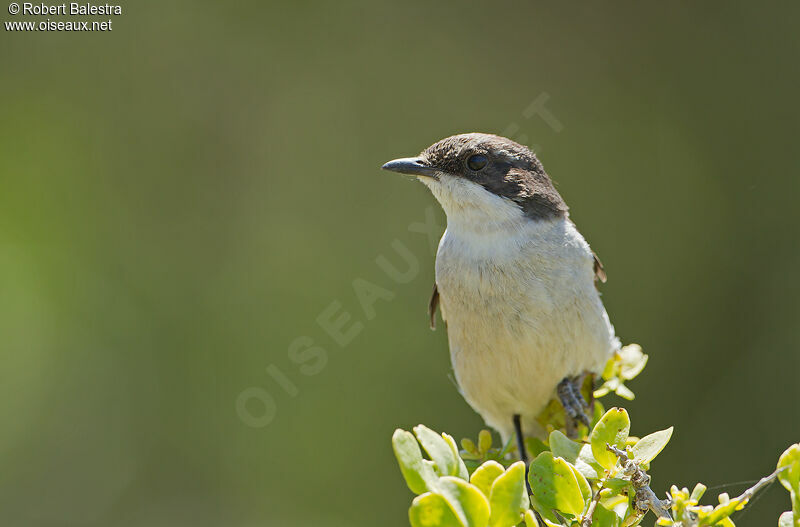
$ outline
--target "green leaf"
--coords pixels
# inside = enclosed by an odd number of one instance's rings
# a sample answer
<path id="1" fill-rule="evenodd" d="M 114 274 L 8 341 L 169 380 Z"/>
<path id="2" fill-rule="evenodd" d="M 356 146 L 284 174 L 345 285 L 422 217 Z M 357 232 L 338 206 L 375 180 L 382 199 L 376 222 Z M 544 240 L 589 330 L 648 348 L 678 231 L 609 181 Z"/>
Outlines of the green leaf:
<path id="1" fill-rule="evenodd" d="M 529 438 L 525 438 L 525 446 L 528 453 L 532 458 L 534 458 L 544 451 L 550 450 L 547 444 L 540 439 L 535 437 L 531 437 Z"/>
<path id="2" fill-rule="evenodd" d="M 489 503 L 487 499 L 479 489 L 463 480 L 452 476 L 446 476 L 439 479 L 436 492 L 444 496 L 450 506 L 465 527 L 486 527 L 490 514 Z"/>
<path id="3" fill-rule="evenodd" d="M 690 499 L 697 503 L 702 497 L 707 489 L 705 485 L 701 483 L 697 483 L 691 493 Z"/>
<path id="4" fill-rule="evenodd" d="M 592 491 L 590 485 L 585 477 L 574 465 L 570 464 L 570 468 L 572 469 L 578 483 L 584 502 L 584 507 L 588 504 L 592 497 Z"/>
<path id="5" fill-rule="evenodd" d="M 447 501 L 442 495 L 433 493 L 426 493 L 415 497 L 409 510 L 409 520 L 412 527 L 463 527 L 463 525 L 449 505 Z"/>
<path id="6" fill-rule="evenodd" d="M 437 477 L 430 463 L 426 463 L 422 456 L 419 444 L 413 434 L 404 430 L 398 429 L 394 432 L 392 440 L 393 449 L 402 473 L 410 490 L 416 494 L 422 494 L 434 487 L 437 481 Z"/>
<path id="7" fill-rule="evenodd" d="M 533 511 L 529 509 L 525 512 L 524 517 L 524 521 L 525 527 L 540 527 L 540 526 Z"/>
<path id="8" fill-rule="evenodd" d="M 609 478 L 605 480 L 603 487 L 605 491 L 612 495 L 620 492 L 621 490 L 630 486 L 630 481 L 626 479 L 618 478 Z"/>
<path id="9" fill-rule="evenodd" d="M 795 527 L 795 524 L 792 511 L 783 512 L 779 518 L 778 527 Z"/>
<path id="10" fill-rule="evenodd" d="M 529 507 L 529 502 L 525 485 L 525 464 L 521 460 L 511 465 L 500 477 L 496 478 L 491 487 L 490 496 L 490 507 L 491 513 L 489 521 L 489 527 L 512 527 L 521 522 L 524 513 Z"/>
<path id="11" fill-rule="evenodd" d="M 470 483 L 477 487 L 487 498 L 490 496 L 492 483 L 504 472 L 504 467 L 496 461 L 490 460 L 479 466 L 473 473 L 470 479 Z"/>
<path id="12" fill-rule="evenodd" d="M 469 472 L 464 462 L 459 455 L 458 447 L 453 437 L 445 433 L 442 433 L 442 437 L 448 444 L 450 448 L 452 456 L 455 458 L 457 467 L 455 472 L 453 475 L 467 481 L 469 480 Z"/>
<path id="13" fill-rule="evenodd" d="M 582 475 L 589 479 L 598 479 L 603 472 L 603 467 L 598 464 L 592 453 L 590 444 L 580 443 L 574 441 L 570 439 L 560 431 L 556 430 L 550 433 L 549 440 L 550 448 L 554 456 L 563 458 L 570 463 L 574 465 Z"/>
<path id="14" fill-rule="evenodd" d="M 605 413 L 605 409 L 603 405 L 599 400 L 595 399 L 592 420 L 592 427 L 596 425 Z"/>
<path id="15" fill-rule="evenodd" d="M 549 441 L 553 455 L 562 458 L 569 463 L 571 468 L 573 469 L 583 497 L 586 504 L 592 496 L 592 492 L 587 480 L 586 473 L 590 473 L 589 477 L 594 478 L 598 477 L 597 471 L 581 458 L 581 452 L 587 452 L 589 457 L 593 460 L 591 456 L 591 447 L 571 440 L 559 431 L 553 431 L 550 435 Z M 602 468 L 595 462 L 594 464 L 602 471 Z"/>
<path id="16" fill-rule="evenodd" d="M 489 431 L 484 429 L 479 432 L 478 443 L 478 449 L 482 454 L 486 454 L 492 446 L 492 437 Z"/>
<path id="17" fill-rule="evenodd" d="M 529 473 L 529 481 L 532 491 L 538 502 L 548 509 L 555 509 L 576 516 L 583 512 L 584 502 L 580 487 L 572 467 L 563 459 L 555 456 L 550 452 L 543 452 L 531 463 Z"/>
<path id="18" fill-rule="evenodd" d="M 601 505 L 598 504 L 593 515 L 592 527 L 620 527 L 622 519 L 614 512 L 607 509 Z"/>
<path id="19" fill-rule="evenodd" d="M 626 509 L 629 502 L 628 496 L 620 494 L 612 495 L 603 498 L 604 494 L 600 497 L 599 503 L 609 510 L 612 510 L 621 505 L 626 505 Z M 632 490 L 631 492 L 636 492 Z"/>
<path id="20" fill-rule="evenodd" d="M 507 457 L 507 455 L 516 450 L 516 442 L 514 436 L 510 436 L 505 443 L 502 448 L 497 454 L 499 459 L 503 459 Z"/>
<path id="21" fill-rule="evenodd" d="M 609 444 L 623 449 L 628 436 L 630 427 L 630 420 L 626 410 L 619 408 L 610 408 L 606 413 L 592 430 L 589 437 L 591 445 L 591 449 L 594 457 L 600 465 L 607 469 L 613 468 L 617 462 L 617 456 L 611 452 L 607 450 L 606 445 Z"/>
<path id="22" fill-rule="evenodd" d="M 461 441 L 461 445 L 464 450 L 471 454 L 479 454 L 477 447 L 473 441 L 467 438 L 463 438 Z"/>
<path id="23" fill-rule="evenodd" d="M 601 373 L 601 378 L 605 380 L 609 380 L 615 376 L 615 372 L 617 371 L 619 362 L 621 358 L 618 350 L 606 363 L 602 372 Z"/>
<path id="24" fill-rule="evenodd" d="M 641 464 L 650 463 L 663 449 L 669 441 L 673 432 L 673 426 L 667 429 L 655 432 L 644 437 L 636 443 L 632 449 L 635 461 Z"/>
<path id="25" fill-rule="evenodd" d="M 746 503 L 746 500 L 735 499 L 726 501 L 715 507 L 712 512 L 708 514 L 705 518 L 702 518 L 701 525 L 716 525 L 735 512 L 742 509 Z"/>
<path id="26" fill-rule="evenodd" d="M 413 429 L 419 441 L 435 465 L 435 469 L 440 476 L 450 476 L 457 475 L 459 471 L 457 449 L 454 453 L 447 441 L 442 436 L 425 426 L 420 424 Z"/>
<path id="27" fill-rule="evenodd" d="M 787 490 L 800 496 L 800 443 L 790 446 L 780 457 L 777 465 L 777 469 L 784 469 L 777 477 L 781 483 Z"/>
<path id="28" fill-rule="evenodd" d="M 550 447 L 550 449 L 554 456 L 563 458 L 572 463 L 577 459 L 581 449 L 584 445 L 570 439 L 559 430 L 554 430 L 549 436 L 548 440 Z"/>
<path id="29" fill-rule="evenodd" d="M 562 527 L 563 525 L 556 515 L 554 513 L 552 508 L 543 505 L 536 499 L 535 495 L 531 495 L 530 500 L 532 508 L 536 510 L 541 516 L 547 527 Z"/>

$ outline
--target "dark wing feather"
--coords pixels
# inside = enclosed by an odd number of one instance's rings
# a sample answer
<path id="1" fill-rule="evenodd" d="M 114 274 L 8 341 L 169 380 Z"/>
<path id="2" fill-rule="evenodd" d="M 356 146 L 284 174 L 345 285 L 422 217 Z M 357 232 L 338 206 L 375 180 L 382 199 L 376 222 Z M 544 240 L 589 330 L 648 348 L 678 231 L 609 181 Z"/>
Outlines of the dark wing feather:
<path id="1" fill-rule="evenodd" d="M 436 330 L 436 311 L 439 304 L 439 294 L 437 284 L 434 282 L 432 294 L 428 305 L 429 323 L 432 330 Z"/>
<path id="2" fill-rule="evenodd" d="M 605 283 L 607 280 L 607 275 L 605 271 L 602 263 L 599 259 L 597 255 L 592 251 L 594 262 L 594 267 L 595 279 L 600 281 L 601 283 Z"/>

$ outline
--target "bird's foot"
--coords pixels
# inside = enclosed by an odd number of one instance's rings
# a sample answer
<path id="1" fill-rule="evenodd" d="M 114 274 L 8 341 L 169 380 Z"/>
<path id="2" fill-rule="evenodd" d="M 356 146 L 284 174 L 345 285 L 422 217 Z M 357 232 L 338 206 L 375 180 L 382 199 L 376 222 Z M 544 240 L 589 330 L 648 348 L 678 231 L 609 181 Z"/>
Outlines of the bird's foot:
<path id="1" fill-rule="evenodd" d="M 577 430 L 577 424 L 581 423 L 590 428 L 591 426 L 591 420 L 587 414 L 588 406 L 581 393 L 581 387 L 583 376 L 565 377 L 557 386 L 557 394 L 566 414 L 566 428 L 568 437 L 575 437 Z"/>

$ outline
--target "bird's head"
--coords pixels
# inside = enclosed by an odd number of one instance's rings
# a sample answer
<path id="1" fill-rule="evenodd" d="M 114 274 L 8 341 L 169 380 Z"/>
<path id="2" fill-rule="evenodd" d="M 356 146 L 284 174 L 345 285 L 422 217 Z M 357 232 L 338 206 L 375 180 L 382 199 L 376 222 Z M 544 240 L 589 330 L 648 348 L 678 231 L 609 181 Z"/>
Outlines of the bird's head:
<path id="1" fill-rule="evenodd" d="M 469 218 L 473 221 L 501 221 L 516 216 L 539 220 L 545 220 L 566 217 L 568 208 L 535 155 L 526 147 L 504 137 L 481 133 L 469 133 L 452 136 L 441 140 L 428 147 L 417 157 L 396 159 L 383 165 L 383 169 L 414 176 L 428 186 L 444 209 L 450 221 Z"/>

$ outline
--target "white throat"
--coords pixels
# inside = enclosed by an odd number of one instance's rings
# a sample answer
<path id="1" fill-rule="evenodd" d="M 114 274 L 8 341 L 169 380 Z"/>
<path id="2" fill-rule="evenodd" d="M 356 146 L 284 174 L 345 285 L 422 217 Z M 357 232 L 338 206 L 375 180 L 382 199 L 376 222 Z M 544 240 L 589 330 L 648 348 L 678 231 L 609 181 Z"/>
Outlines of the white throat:
<path id="1" fill-rule="evenodd" d="M 445 211 L 448 221 L 448 230 L 472 234 L 479 236 L 488 236 L 500 232 L 507 236 L 531 221 L 525 216 L 519 206 L 510 200 L 493 194 L 474 182 L 441 173 L 438 178 L 421 177 L 417 178 L 430 189 Z"/>

